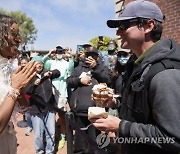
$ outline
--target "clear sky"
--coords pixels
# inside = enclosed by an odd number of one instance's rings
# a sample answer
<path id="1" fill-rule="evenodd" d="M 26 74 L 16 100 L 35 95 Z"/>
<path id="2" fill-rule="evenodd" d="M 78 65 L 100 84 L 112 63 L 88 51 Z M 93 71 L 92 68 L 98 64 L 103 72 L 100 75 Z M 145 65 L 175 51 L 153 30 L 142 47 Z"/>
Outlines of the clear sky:
<path id="1" fill-rule="evenodd" d="M 28 17 L 32 18 L 35 26 L 38 30 L 37 39 L 34 44 L 34 50 L 49 50 L 56 47 L 57 45 L 61 45 L 63 47 L 69 47 L 75 50 L 77 44 L 82 44 L 88 41 L 94 37 L 101 35 L 107 36 L 113 38 L 115 37 L 115 29 L 111 29 L 107 27 L 106 22 L 109 19 L 114 18 L 114 10 L 115 4 L 114 0 L 0 0 L 0 7 L 8 11 L 15 11 L 19 10 L 25 13 Z"/>

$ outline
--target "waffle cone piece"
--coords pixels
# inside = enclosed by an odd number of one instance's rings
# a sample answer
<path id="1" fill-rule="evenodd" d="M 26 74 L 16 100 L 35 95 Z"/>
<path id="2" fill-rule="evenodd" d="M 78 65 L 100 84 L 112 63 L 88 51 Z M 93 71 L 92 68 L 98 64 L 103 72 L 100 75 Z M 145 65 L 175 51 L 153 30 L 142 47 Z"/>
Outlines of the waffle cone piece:
<path id="1" fill-rule="evenodd" d="M 97 107 L 89 107 L 88 110 L 88 119 L 90 120 L 91 119 L 106 118 L 108 117 L 108 114 L 105 110 L 105 108 Z"/>

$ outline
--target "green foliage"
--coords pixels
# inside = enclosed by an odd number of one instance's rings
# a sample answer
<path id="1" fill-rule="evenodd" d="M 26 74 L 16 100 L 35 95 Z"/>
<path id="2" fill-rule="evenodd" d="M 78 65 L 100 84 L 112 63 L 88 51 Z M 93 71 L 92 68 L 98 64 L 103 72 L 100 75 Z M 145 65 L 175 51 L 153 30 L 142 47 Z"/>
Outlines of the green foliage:
<path id="1" fill-rule="evenodd" d="M 90 42 L 97 48 L 99 49 L 97 50 L 103 51 L 107 51 L 107 45 L 108 43 L 112 38 L 105 36 L 103 36 L 103 42 L 100 46 L 98 42 L 99 42 L 99 36 L 97 37 L 95 37 L 88 42 Z"/>
<path id="2" fill-rule="evenodd" d="M 33 23 L 33 20 L 31 18 L 27 17 L 27 15 L 21 11 L 13 11 L 9 12 L 5 10 L 1 9 L 0 8 L 0 12 L 3 14 L 5 14 L 13 17 L 17 22 L 20 28 L 20 33 L 22 37 L 22 46 L 26 46 L 28 44 L 33 44 L 36 39 L 37 35 L 36 36 L 37 32 L 38 32 Z"/>

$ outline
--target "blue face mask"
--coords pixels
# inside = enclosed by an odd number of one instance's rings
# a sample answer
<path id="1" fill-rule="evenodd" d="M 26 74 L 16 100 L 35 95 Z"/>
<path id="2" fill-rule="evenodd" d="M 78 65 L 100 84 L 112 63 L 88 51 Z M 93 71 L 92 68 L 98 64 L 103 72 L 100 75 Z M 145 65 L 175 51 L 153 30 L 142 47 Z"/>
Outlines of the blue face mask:
<path id="1" fill-rule="evenodd" d="M 118 57 L 117 60 L 121 65 L 125 65 L 129 59 L 129 57 L 128 57 L 120 56 L 122 57 Z"/>

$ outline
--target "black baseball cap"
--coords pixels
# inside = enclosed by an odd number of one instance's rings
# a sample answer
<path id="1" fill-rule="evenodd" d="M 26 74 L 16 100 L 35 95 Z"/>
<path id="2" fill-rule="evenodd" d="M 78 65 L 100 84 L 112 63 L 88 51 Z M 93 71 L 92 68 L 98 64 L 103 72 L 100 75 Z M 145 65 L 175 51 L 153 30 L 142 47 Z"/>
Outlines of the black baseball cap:
<path id="1" fill-rule="evenodd" d="M 95 54 L 99 55 L 98 49 L 94 47 L 88 47 L 86 51 L 86 54 Z"/>

